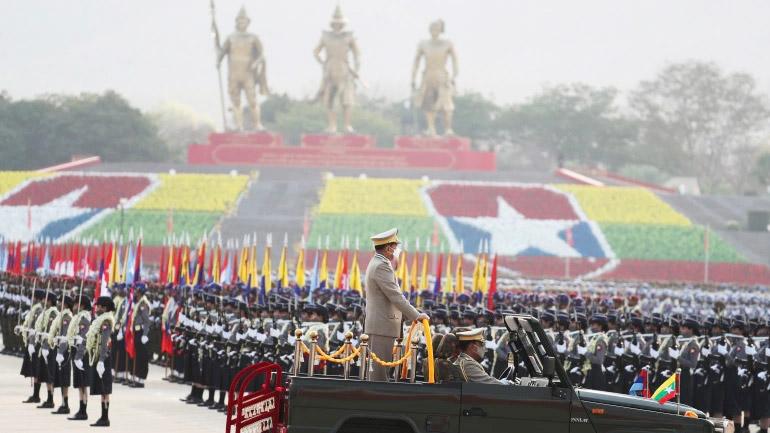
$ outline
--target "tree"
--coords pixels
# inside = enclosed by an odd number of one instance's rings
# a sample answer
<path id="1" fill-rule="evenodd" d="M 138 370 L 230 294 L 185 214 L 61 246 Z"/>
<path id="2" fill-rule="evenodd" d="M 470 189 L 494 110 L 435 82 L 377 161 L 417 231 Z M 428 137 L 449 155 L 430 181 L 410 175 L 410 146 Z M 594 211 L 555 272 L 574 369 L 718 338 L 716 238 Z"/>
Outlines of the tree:
<path id="1" fill-rule="evenodd" d="M 692 61 L 668 66 L 653 81 L 643 81 L 630 97 L 630 104 L 638 117 L 641 126 L 635 154 L 642 160 L 672 173 L 697 176 L 702 189 L 709 192 L 727 188 L 741 189 L 749 179 L 750 168 L 746 162 L 752 160 L 758 145 L 758 137 L 766 126 L 770 112 L 764 97 L 757 91 L 755 81 L 751 76 L 741 73 L 724 74 L 716 64 Z"/>
<path id="2" fill-rule="evenodd" d="M 770 151 L 766 151 L 759 156 L 756 161 L 753 171 L 754 176 L 759 183 L 764 186 L 770 186 Z"/>
<path id="3" fill-rule="evenodd" d="M 67 161 L 76 155 L 98 155 L 105 161 L 165 161 L 168 156 L 168 150 L 158 136 L 157 129 L 140 111 L 130 106 L 126 100 L 114 92 L 109 91 L 102 94 L 82 94 L 78 96 L 48 95 L 38 99 L 13 101 L 6 94 L 0 101 L 0 168 L 11 169 L 26 169 L 43 167 Z"/>
<path id="4" fill-rule="evenodd" d="M 604 163 L 615 168 L 627 160 L 627 150 L 635 134 L 635 126 L 633 122 L 623 117 L 616 106 L 617 90 L 613 88 L 596 88 L 579 83 L 546 88 L 524 104 L 508 108 L 496 122 L 505 139 L 512 142 L 525 143 L 530 149 L 548 152 L 551 158 L 561 161 L 568 160 L 584 164 Z"/>
<path id="5" fill-rule="evenodd" d="M 158 132 L 158 136 L 162 140 L 169 151 L 171 160 L 177 162 L 187 162 L 187 148 L 192 143 L 205 144 L 210 133 L 214 131 L 214 126 L 212 121 L 196 113 L 189 108 L 180 104 L 166 103 L 153 112 L 148 113 L 148 118 L 152 121 Z"/>

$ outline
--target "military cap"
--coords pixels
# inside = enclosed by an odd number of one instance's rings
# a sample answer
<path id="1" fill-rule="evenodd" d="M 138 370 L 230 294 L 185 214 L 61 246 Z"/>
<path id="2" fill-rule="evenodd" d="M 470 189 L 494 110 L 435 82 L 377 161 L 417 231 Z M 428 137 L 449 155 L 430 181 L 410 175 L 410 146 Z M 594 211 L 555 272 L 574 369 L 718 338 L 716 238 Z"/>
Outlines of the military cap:
<path id="1" fill-rule="evenodd" d="M 397 236 L 398 232 L 398 228 L 393 228 L 387 231 L 371 236 L 370 238 L 375 246 L 386 245 L 392 243 L 401 243 Z"/>
<path id="2" fill-rule="evenodd" d="M 74 302 L 73 298 L 69 295 L 64 295 L 63 301 L 66 306 L 70 308 L 72 308 L 74 304 Z"/>
<path id="3" fill-rule="evenodd" d="M 105 307 L 110 312 L 115 310 L 115 306 L 113 301 L 111 297 L 107 296 L 100 296 L 96 301 L 96 305 Z"/>
<path id="4" fill-rule="evenodd" d="M 484 342 L 485 340 L 483 335 L 484 329 L 482 328 L 477 328 L 470 330 L 466 331 L 456 332 L 455 336 L 456 335 L 459 341 L 477 341 Z"/>
<path id="5" fill-rule="evenodd" d="M 569 315 L 565 312 L 561 311 L 563 312 L 558 312 L 556 318 L 558 323 L 563 326 L 567 326 L 570 324 L 570 320 Z"/>
<path id="6" fill-rule="evenodd" d="M 686 327 L 694 330 L 698 330 L 700 327 L 700 325 L 696 318 L 691 317 L 687 317 L 689 318 L 685 318 L 682 324 L 683 327 Z"/>
<path id="7" fill-rule="evenodd" d="M 80 306 L 86 308 L 90 308 L 91 306 L 91 300 L 89 296 L 85 295 L 80 295 Z"/>
<path id="8" fill-rule="evenodd" d="M 541 320 L 551 322 L 555 322 L 556 318 L 556 317 L 553 311 L 549 310 L 546 310 L 541 313 L 540 318 Z"/>
<path id="9" fill-rule="evenodd" d="M 608 319 L 606 315 L 602 314 L 595 314 L 590 318 L 590 323 L 598 323 L 602 325 L 607 326 L 608 324 Z"/>
<path id="10" fill-rule="evenodd" d="M 34 299 L 38 299 L 40 300 L 45 299 L 46 295 L 46 290 L 40 289 L 35 289 L 33 295 Z"/>

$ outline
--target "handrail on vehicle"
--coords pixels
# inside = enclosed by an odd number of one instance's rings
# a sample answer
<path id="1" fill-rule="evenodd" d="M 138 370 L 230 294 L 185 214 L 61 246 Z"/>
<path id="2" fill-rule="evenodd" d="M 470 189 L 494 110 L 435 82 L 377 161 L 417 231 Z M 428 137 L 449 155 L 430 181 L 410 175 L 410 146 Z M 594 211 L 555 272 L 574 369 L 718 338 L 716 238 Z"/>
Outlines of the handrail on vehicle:
<path id="1" fill-rule="evenodd" d="M 234 377 L 228 391 L 226 426 L 225 433 L 239 433 L 243 427 L 249 426 L 264 421 L 274 427 L 278 426 L 278 415 L 281 409 L 282 401 L 281 396 L 285 390 L 283 386 L 283 372 L 280 365 L 263 361 L 251 365 L 239 371 Z M 256 391 L 247 393 L 247 389 L 258 376 L 263 379 Z M 254 411 L 248 411 L 251 404 L 255 406 Z"/>
<path id="2" fill-rule="evenodd" d="M 431 384 L 435 383 L 435 363 L 430 326 L 427 319 L 412 322 L 407 335 L 407 349 L 404 355 L 392 361 L 386 361 L 368 348 L 368 334 L 362 334 L 360 347 L 353 347 L 351 340 L 353 335 L 349 331 L 345 336 L 346 340 L 342 347 L 331 354 L 327 354 L 318 344 L 318 334 L 314 330 L 307 333 L 310 340 L 310 348 L 302 340 L 303 332 L 300 328 L 295 331 L 295 343 L 294 364 L 291 375 L 299 375 L 304 354 L 308 354 L 308 376 L 313 376 L 316 356 L 325 361 L 345 365 L 345 379 L 348 375 L 349 363 L 358 357 L 361 361 L 361 367 L 364 372 L 362 379 L 367 379 L 368 362 L 373 361 L 385 367 L 396 367 L 401 366 L 400 379 L 406 379 L 410 363 L 412 367 L 412 374 L 409 379 L 414 383 L 414 375 L 416 367 L 416 351 L 419 340 L 415 334 L 418 325 L 422 325 L 422 331 L 426 341 L 428 369 L 426 380 Z M 400 346 L 394 346 L 394 353 L 397 353 Z"/>

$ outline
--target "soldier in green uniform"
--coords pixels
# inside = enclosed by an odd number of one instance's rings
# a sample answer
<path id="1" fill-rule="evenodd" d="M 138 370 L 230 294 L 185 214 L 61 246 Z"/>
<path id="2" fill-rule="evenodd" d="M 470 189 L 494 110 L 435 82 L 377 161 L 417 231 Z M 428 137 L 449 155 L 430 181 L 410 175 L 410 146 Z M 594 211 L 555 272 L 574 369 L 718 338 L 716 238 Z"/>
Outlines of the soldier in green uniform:
<path id="1" fill-rule="evenodd" d="M 458 341 L 458 346 L 461 351 L 454 364 L 461 370 L 463 378 L 466 382 L 494 384 L 507 384 L 507 382 L 496 379 L 487 374 L 479 362 L 482 360 L 486 351 L 485 347 L 484 328 L 479 328 L 471 330 L 456 333 Z"/>
<path id="2" fill-rule="evenodd" d="M 115 308 L 112 298 L 108 296 L 100 296 L 96 302 L 96 308 L 97 318 L 92 322 L 87 335 L 87 347 L 91 367 L 90 395 L 101 395 L 101 416 L 92 426 L 109 426 L 110 422 L 108 417 L 109 405 L 109 396 L 112 391 L 112 363 L 110 350 L 111 338 L 114 322 L 113 312 Z"/>

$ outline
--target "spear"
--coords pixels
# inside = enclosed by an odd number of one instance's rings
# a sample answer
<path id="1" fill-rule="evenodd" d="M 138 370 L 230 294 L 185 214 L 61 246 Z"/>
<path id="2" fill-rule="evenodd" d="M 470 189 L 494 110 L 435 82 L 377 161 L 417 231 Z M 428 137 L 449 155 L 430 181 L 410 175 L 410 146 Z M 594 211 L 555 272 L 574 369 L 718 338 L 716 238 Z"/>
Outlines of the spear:
<path id="1" fill-rule="evenodd" d="M 227 132 L 228 128 L 225 111 L 224 94 L 223 89 L 221 68 L 220 65 L 221 59 L 220 55 L 221 51 L 220 37 L 215 17 L 215 7 L 214 0 L 210 0 L 211 24 L 211 29 L 212 37 L 214 41 L 218 79 L 220 100 L 221 109 L 223 125 L 224 130 Z"/>

